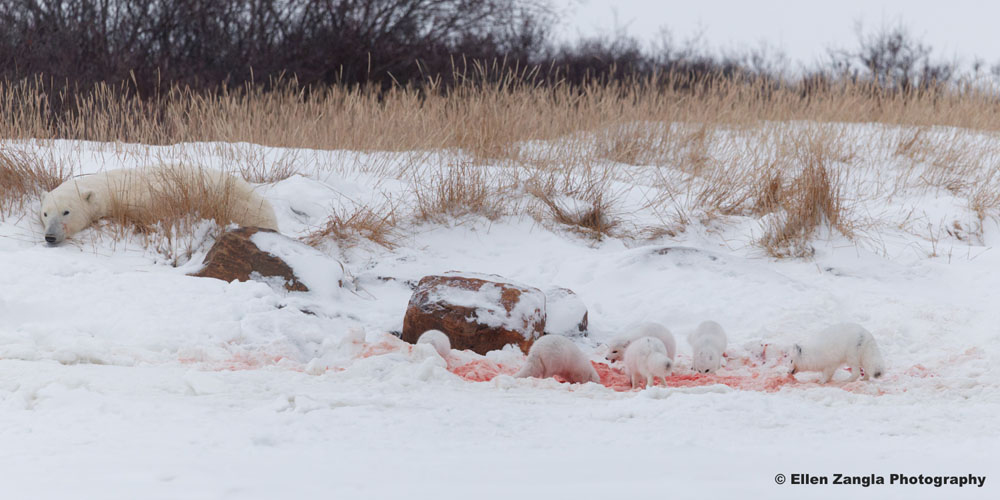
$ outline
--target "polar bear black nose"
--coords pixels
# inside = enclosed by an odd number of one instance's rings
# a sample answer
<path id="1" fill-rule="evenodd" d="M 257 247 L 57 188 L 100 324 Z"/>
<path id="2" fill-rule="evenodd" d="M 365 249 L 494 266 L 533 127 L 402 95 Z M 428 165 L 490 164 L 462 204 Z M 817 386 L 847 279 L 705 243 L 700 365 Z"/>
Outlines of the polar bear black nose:
<path id="1" fill-rule="evenodd" d="M 45 237 L 45 241 L 48 243 L 55 243 L 56 241 L 56 237 L 51 235 L 46 235 Z"/>

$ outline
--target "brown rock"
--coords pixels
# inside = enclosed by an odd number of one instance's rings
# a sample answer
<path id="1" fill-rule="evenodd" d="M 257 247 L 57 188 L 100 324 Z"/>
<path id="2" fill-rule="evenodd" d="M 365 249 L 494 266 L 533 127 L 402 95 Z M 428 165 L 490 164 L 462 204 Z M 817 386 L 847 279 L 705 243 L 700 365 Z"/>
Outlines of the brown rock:
<path id="1" fill-rule="evenodd" d="M 276 232 L 272 230 L 253 227 L 243 227 L 223 233 L 206 255 L 204 268 L 192 276 L 217 278 L 229 282 L 234 280 L 243 281 L 251 281 L 251 275 L 255 273 L 263 277 L 279 277 L 283 279 L 285 288 L 291 291 L 300 291 L 304 292 L 309 290 L 298 278 L 291 267 L 279 258 L 258 248 L 250 238 L 258 232 Z"/>
<path id="2" fill-rule="evenodd" d="M 480 354 L 499 349 L 509 344 L 517 345 L 526 354 L 535 339 L 543 335 L 545 324 L 545 294 L 535 288 L 507 283 L 500 276 L 454 273 L 422 277 L 411 297 L 404 319 L 402 337 L 404 341 L 415 343 L 423 332 L 434 328 L 443 332 L 449 337 L 453 349 L 469 349 Z"/>

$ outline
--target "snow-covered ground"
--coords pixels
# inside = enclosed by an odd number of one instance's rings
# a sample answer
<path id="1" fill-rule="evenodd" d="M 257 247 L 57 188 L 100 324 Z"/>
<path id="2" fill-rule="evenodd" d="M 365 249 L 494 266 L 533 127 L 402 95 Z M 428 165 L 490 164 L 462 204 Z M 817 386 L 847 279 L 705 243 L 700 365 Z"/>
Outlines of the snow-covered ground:
<path id="1" fill-rule="evenodd" d="M 598 243 L 526 217 L 462 220 L 412 226 L 391 250 L 371 244 L 325 250 L 344 263 L 357 288 L 288 294 L 263 283 L 230 283 L 186 276 L 197 268 L 210 242 L 196 242 L 194 258 L 175 268 L 161 252 L 89 229 L 61 248 L 43 245 L 33 207 L 23 214 L 6 214 L 0 226 L 0 484 L 4 498 L 293 498 L 302 494 L 334 498 L 620 498 L 635 494 L 660 498 L 995 497 L 998 491 L 1000 387 L 1000 254 L 992 247 L 1000 232 L 989 218 L 975 239 L 939 230 L 974 218 L 951 190 L 906 191 L 879 208 L 858 189 L 853 209 L 882 220 L 861 243 L 826 235 L 814 241 L 815 258 L 775 260 L 752 244 L 764 222 L 740 217 L 692 223 L 678 236 L 649 240 L 609 238 Z M 497 274 L 541 288 L 568 287 L 589 306 L 590 336 L 576 340 L 595 362 L 603 359 L 600 344 L 639 319 L 663 322 L 678 336 L 679 364 L 668 387 L 623 391 L 621 373 L 601 368 L 606 386 L 509 377 L 525 359 L 519 352 L 455 353 L 445 362 L 425 349 L 412 349 L 396 339 L 410 293 L 405 282 L 449 270 Z M 264 187 L 284 233 L 298 237 L 322 224 L 330 209 L 407 195 L 411 182 L 385 173 L 406 155 L 280 150 L 235 144 L 270 159 L 294 158 L 303 174 Z M 845 383 L 846 371 L 826 387 L 814 383 L 818 373 L 789 378 L 780 349 L 840 320 L 860 322 L 873 332 L 887 362 L 887 373 L 880 381 Z M 206 165 L 222 165 L 211 144 L 152 147 L 60 142 L 7 145 L 52 155 L 84 173 L 162 159 L 199 157 Z M 986 475 L 985 487 L 776 485 L 776 474 L 859 475 Z M 716 376 L 691 373 L 686 334 L 706 318 L 722 323 L 731 342 L 727 364 Z M 626 177 L 636 184 L 620 197 L 624 205 L 643 194 L 643 177 L 633 167 Z M 890 162 L 863 175 L 891 175 Z M 931 221 L 925 235 L 912 228 Z"/>

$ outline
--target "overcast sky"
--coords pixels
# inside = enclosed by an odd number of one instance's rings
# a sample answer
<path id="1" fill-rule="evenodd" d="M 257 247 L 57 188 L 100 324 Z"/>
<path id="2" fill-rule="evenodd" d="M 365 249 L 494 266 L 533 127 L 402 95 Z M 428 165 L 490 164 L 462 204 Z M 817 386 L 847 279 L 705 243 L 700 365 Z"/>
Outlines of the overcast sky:
<path id="1" fill-rule="evenodd" d="M 652 40 L 664 27 L 669 29 L 676 43 L 700 33 L 707 44 L 716 49 L 736 49 L 759 46 L 763 42 L 784 52 L 793 64 L 814 62 L 822 58 L 829 47 L 853 48 L 856 44 L 855 26 L 860 21 L 868 30 L 884 26 L 902 24 L 916 37 L 932 47 L 935 59 L 957 59 L 967 65 L 977 56 L 991 66 L 1000 62 L 1000 1 L 948 0 L 826 0 L 553 0 L 564 9 L 563 23 L 558 32 L 563 39 L 583 35 L 613 33 L 616 25 L 639 38 Z"/>

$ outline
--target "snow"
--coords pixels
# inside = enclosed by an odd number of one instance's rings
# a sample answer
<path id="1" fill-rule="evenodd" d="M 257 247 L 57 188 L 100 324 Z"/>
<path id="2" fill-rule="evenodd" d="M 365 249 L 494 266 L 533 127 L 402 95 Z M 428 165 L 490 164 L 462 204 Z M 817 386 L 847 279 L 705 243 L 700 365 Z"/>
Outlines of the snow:
<path id="1" fill-rule="evenodd" d="M 279 234 L 263 231 L 258 231 L 251 236 L 251 242 L 261 250 L 279 258 L 292 268 L 297 278 L 318 298 L 328 300 L 335 300 L 339 297 L 345 278 L 343 265 L 314 248 Z"/>
<path id="2" fill-rule="evenodd" d="M 563 288 L 550 288 L 545 291 L 545 309 L 546 315 L 545 329 L 546 333 L 570 336 L 581 334 L 580 327 L 582 321 L 587 312 L 586 305 L 577 297 L 568 290 Z"/>
<path id="3" fill-rule="evenodd" d="M 515 216 L 489 222 L 475 217 L 414 227 L 395 248 L 328 246 L 323 254 L 276 248 L 324 276 L 313 293 L 287 292 L 260 282 L 239 283 L 191 277 L 211 243 L 195 242 L 191 259 L 175 268 L 162 249 L 145 247 L 139 239 L 116 240 L 100 228 L 83 231 L 72 244 L 51 248 L 42 244 L 33 206 L 24 214 L 4 214 L 0 228 L 0 486 L 10 498 L 289 498 L 306 495 L 351 498 L 599 498 L 658 495 L 689 499 L 705 492 L 743 497 L 995 497 L 1000 403 L 1000 284 L 997 224 L 987 218 L 980 238 L 957 238 L 939 229 L 974 219 L 966 202 L 947 190 L 902 189 L 888 202 L 861 195 L 872 179 L 905 167 L 891 163 L 856 172 L 854 214 L 878 215 L 869 239 L 854 243 L 834 234 L 817 238 L 812 260 L 771 259 L 752 244 L 762 221 L 743 217 L 692 224 L 679 235 L 650 241 L 615 238 L 594 242 L 562 229 Z M 590 337 L 573 337 L 598 368 L 604 385 L 512 378 L 525 357 L 515 348 L 482 355 L 456 350 L 443 360 L 428 346 L 409 346 L 396 338 L 411 291 L 405 283 L 452 270 L 497 275 L 544 290 L 566 286 L 589 307 Z M 298 237 L 321 225 L 331 208 L 350 208 L 389 196 L 405 201 L 410 183 L 384 174 L 407 158 L 396 154 L 302 151 L 296 156 L 311 166 L 300 175 L 261 188 L 277 210 L 282 233 Z M 619 365 L 605 366 L 600 345 L 637 321 L 658 321 L 683 337 L 706 318 L 722 323 L 730 339 L 726 363 L 715 375 L 694 375 L 688 349 L 682 342 L 670 386 L 628 391 Z M 874 334 L 888 367 L 881 381 L 844 383 L 845 370 L 830 385 L 816 385 L 816 373 L 789 379 L 782 348 L 842 320 L 860 323 Z M 213 145 L 137 146 L 57 141 L 43 144 L 7 143 L 12 148 L 35 148 L 87 172 L 138 165 L 145 154 L 159 159 L 202 155 L 208 165 L 224 166 Z M 986 487 L 871 486 L 778 486 L 773 478 L 778 474 L 987 474 Z M 634 167 L 615 182 L 641 186 L 622 197 L 620 211 L 642 217 L 644 177 Z M 862 124 L 846 130 L 873 165 L 882 158 L 863 138 L 873 134 L 907 134 Z M 346 270 L 356 288 L 331 289 L 332 278 Z M 265 148 L 276 159 L 284 150 Z"/>

